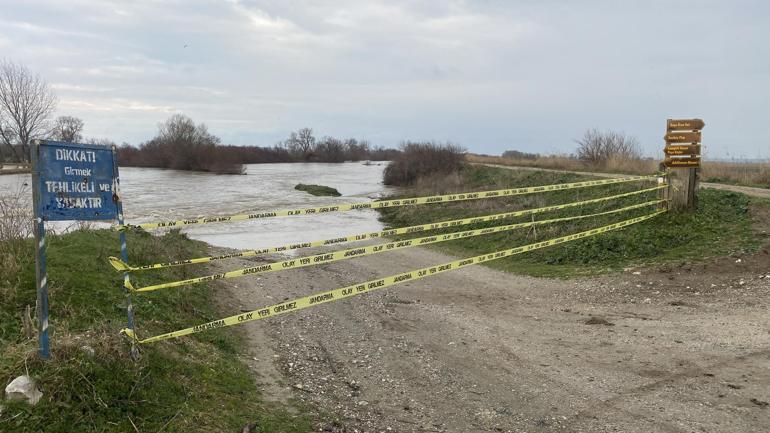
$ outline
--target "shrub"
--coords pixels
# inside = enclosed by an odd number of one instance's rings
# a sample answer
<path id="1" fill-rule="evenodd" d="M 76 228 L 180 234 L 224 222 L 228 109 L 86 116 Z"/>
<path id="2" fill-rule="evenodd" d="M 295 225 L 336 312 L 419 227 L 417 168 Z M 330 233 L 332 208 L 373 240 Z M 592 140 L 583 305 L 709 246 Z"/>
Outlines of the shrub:
<path id="1" fill-rule="evenodd" d="M 457 145 L 451 143 L 419 142 L 406 142 L 401 147 L 401 152 L 395 159 L 390 162 L 384 171 L 383 182 L 387 185 L 401 186 L 412 185 L 420 178 L 430 175 L 443 173 L 447 174 L 457 171 L 462 167 L 464 158 L 464 149 Z"/>
<path id="2" fill-rule="evenodd" d="M 586 130 L 584 137 L 576 141 L 578 145 L 577 154 L 579 159 L 593 165 L 600 166 L 605 165 L 611 160 L 636 160 L 641 158 L 641 152 L 638 140 L 634 137 L 628 136 L 621 132 L 612 131 L 608 130 L 603 132 L 596 129 Z"/>

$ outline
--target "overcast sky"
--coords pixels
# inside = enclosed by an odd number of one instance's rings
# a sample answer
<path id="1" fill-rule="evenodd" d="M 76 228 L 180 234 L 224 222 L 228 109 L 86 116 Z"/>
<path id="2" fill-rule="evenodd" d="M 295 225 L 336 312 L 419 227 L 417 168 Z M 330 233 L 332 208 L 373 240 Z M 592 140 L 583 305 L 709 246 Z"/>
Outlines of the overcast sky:
<path id="1" fill-rule="evenodd" d="M 152 137 L 159 122 L 179 111 L 207 124 L 212 132 L 233 144 L 272 145 L 297 128 L 310 126 L 320 135 L 368 138 L 373 144 L 393 146 L 404 140 L 451 140 L 475 152 L 497 154 L 509 148 L 544 153 L 573 151 L 575 141 L 587 128 L 616 129 L 639 138 L 647 154 L 660 157 L 666 117 L 702 117 L 706 123 L 702 139 L 707 157 L 770 157 L 770 1 L 566 1 L 550 0 L 496 1 L 216 1 L 0 0 L 0 56 L 25 65 L 44 76 L 59 95 L 58 114 L 76 115 L 86 122 L 86 135 L 137 144 Z"/>

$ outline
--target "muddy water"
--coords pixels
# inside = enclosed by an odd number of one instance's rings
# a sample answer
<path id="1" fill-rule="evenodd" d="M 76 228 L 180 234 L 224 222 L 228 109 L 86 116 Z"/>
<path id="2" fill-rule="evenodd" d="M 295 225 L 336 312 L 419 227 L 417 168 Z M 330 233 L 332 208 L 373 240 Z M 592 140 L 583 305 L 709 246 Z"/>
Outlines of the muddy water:
<path id="1" fill-rule="evenodd" d="M 235 176 L 128 167 L 121 169 L 121 185 L 127 222 L 134 223 L 182 219 L 288 208 L 309 207 L 333 204 L 367 201 L 392 191 L 382 185 L 381 180 L 385 163 L 366 165 L 359 163 L 329 164 L 312 163 L 296 164 L 255 164 L 246 166 L 246 175 Z M 301 216 L 232 223 L 222 223 L 188 227 L 182 230 L 192 237 L 218 246 L 242 249 L 274 246 L 301 241 L 322 239 L 361 232 L 378 230 L 383 226 L 378 222 L 376 212 L 368 210 L 307 216 Z M 342 197 L 317 197 L 293 189 L 297 183 L 310 183 L 331 186 L 341 193 Z M 29 175 L 2 175 L 0 179 L 0 194 L 15 190 L 22 184 L 29 181 Z"/>

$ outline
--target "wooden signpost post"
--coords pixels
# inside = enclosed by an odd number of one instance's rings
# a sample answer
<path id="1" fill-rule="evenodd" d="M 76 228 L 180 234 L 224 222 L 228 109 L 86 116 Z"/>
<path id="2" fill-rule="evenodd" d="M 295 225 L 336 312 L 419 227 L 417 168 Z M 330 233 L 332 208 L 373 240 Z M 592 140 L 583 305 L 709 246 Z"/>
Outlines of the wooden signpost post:
<path id="1" fill-rule="evenodd" d="M 677 184 L 673 195 L 671 204 L 674 208 L 691 210 L 697 208 L 697 191 L 701 161 L 701 131 L 706 124 L 702 119 L 667 119 L 667 131 L 664 137 L 665 145 L 664 152 L 666 156 L 663 164 L 674 171 Z"/>

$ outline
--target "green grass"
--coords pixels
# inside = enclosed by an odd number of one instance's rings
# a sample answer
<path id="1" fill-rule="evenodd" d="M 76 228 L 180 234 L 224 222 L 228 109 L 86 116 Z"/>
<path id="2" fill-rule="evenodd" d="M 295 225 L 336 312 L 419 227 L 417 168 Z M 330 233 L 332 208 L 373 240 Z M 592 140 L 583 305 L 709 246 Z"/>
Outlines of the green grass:
<path id="1" fill-rule="evenodd" d="M 593 274 L 618 270 L 626 267 L 704 258 L 754 250 L 762 240 L 751 231 L 750 199 L 745 195 L 724 191 L 705 189 L 699 192 L 699 209 L 691 213 L 667 213 L 641 223 L 619 230 L 490 262 L 487 266 L 519 274 L 563 277 Z M 392 227 L 406 226 L 583 200 L 654 186 L 650 183 L 631 183 L 552 192 L 472 202 L 386 209 L 381 210 L 381 220 Z M 655 206 L 618 214 L 542 226 L 533 229 L 522 229 L 440 243 L 433 247 L 460 257 L 467 257 L 533 243 L 605 225 L 655 211 Z M 591 179 L 585 175 L 530 171 L 519 171 L 472 165 L 463 169 L 451 189 L 463 191 L 542 185 Z M 573 215 L 596 213 L 660 198 L 657 191 L 614 201 L 536 215 L 536 221 Z M 498 222 L 463 226 L 463 230 L 502 224 Z M 531 217 L 511 219 L 506 224 L 531 220 Z M 414 195 L 405 191 L 404 196 Z"/>
<path id="2" fill-rule="evenodd" d="M 27 373 L 37 379 L 45 396 L 34 408 L 21 403 L 8 403 L 0 418 L 0 432 L 65 432 L 74 431 L 123 432 L 138 431 L 197 432 L 239 431 L 248 422 L 257 422 L 261 432 L 302 432 L 310 430 L 310 422 L 306 416 L 293 415 L 297 409 L 264 404 L 252 373 L 240 357 L 245 350 L 245 341 L 231 329 L 213 330 L 196 336 L 143 346 L 140 361 L 134 362 L 128 358 L 128 342 L 117 334 L 126 321 L 125 296 L 121 291 L 122 277 L 111 268 L 105 258 L 119 254 L 117 233 L 99 229 L 48 237 L 48 269 L 50 297 L 52 360 L 43 362 L 36 355 L 36 343 L 21 336 L 21 313 L 27 305 L 35 305 L 34 261 L 31 255 L 18 257 L 18 270 L 0 273 L 0 353 L 0 385 L 4 386 L 16 376 Z M 136 323 L 140 338 L 189 326 L 223 316 L 214 306 L 215 289 L 201 286 L 135 296 Z M 173 232 L 158 238 L 142 232 L 129 233 L 129 255 L 134 263 L 197 256 L 204 252 L 205 245 Z M 186 276 L 187 269 L 177 268 L 152 273 L 151 281 L 165 281 Z M 93 347 L 95 356 L 88 356 L 80 347 L 86 345 Z"/>
<path id="3" fill-rule="evenodd" d="M 307 184 L 297 184 L 295 187 L 296 190 L 303 191 L 315 196 L 332 196 L 336 197 L 341 195 L 338 190 L 334 188 L 326 186 L 321 185 Z"/>

